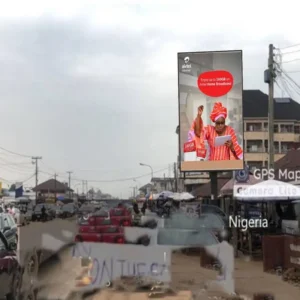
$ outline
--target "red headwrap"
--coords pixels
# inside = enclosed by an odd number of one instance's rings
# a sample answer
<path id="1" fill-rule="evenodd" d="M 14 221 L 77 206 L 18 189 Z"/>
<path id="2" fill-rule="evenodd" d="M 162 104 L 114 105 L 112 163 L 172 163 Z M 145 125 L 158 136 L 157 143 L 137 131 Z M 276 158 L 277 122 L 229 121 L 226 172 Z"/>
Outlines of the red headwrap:
<path id="1" fill-rule="evenodd" d="M 227 116 L 227 108 L 223 107 L 222 104 L 223 103 L 217 102 L 214 104 L 213 110 L 210 115 L 210 120 L 211 118 L 212 122 L 216 122 L 220 117 L 223 117 L 225 120 Z"/>

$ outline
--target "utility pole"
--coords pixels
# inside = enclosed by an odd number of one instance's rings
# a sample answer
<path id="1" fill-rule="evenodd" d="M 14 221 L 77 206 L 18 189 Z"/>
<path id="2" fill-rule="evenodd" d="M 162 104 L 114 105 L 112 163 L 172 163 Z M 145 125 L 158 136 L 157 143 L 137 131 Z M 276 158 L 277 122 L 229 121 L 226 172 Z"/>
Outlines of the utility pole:
<path id="1" fill-rule="evenodd" d="M 177 164 L 175 161 L 174 166 L 174 174 L 175 188 L 175 192 L 178 192 L 178 185 L 177 170 Z"/>
<path id="2" fill-rule="evenodd" d="M 56 204 L 57 198 L 57 189 L 56 191 L 57 187 L 57 184 L 56 186 L 57 180 L 57 175 L 55 172 L 54 177 L 54 190 L 55 202 Z"/>
<path id="3" fill-rule="evenodd" d="M 70 192 L 71 186 L 71 174 L 74 172 L 71 171 L 66 172 L 69 174 L 69 180 L 68 184 L 69 192 L 69 199 L 71 199 L 71 190 Z"/>
<path id="4" fill-rule="evenodd" d="M 84 179 L 82 182 L 82 195 L 84 195 Z"/>
<path id="5" fill-rule="evenodd" d="M 34 165 L 35 163 L 35 170 L 36 184 L 36 188 L 38 184 L 38 160 L 42 159 L 42 157 L 40 156 L 34 156 L 36 157 L 32 157 L 33 163 Z M 36 203 L 37 201 L 37 189 L 36 191 Z"/>
<path id="6" fill-rule="evenodd" d="M 274 169 L 274 81 L 275 77 L 274 68 L 274 48 L 273 44 L 270 44 L 269 47 L 268 69 L 267 73 L 268 73 L 267 83 L 269 84 L 268 115 L 269 138 L 268 143 L 268 149 L 269 153 L 268 162 L 268 169 Z"/>

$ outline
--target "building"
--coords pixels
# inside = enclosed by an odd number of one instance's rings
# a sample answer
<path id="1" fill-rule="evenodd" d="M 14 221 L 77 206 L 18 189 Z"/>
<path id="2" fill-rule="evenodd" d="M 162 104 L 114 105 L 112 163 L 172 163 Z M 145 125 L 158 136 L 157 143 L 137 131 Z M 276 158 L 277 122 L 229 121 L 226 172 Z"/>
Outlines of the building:
<path id="1" fill-rule="evenodd" d="M 33 188 L 33 191 L 37 193 L 38 195 L 38 201 L 45 201 L 46 199 L 50 199 L 54 201 L 56 200 L 54 199 L 65 198 L 70 197 L 74 191 L 68 187 L 69 186 L 65 183 L 60 182 L 54 179 L 50 179 Z"/>
<path id="2" fill-rule="evenodd" d="M 268 95 L 258 90 L 244 90 L 243 95 L 244 135 L 244 143 L 245 161 L 250 167 L 255 168 L 267 167 L 268 163 Z M 300 145 L 300 104 L 290 98 L 274 98 L 274 151 L 275 155 L 274 160 L 276 161 L 280 159 L 291 149 L 297 149 Z"/>

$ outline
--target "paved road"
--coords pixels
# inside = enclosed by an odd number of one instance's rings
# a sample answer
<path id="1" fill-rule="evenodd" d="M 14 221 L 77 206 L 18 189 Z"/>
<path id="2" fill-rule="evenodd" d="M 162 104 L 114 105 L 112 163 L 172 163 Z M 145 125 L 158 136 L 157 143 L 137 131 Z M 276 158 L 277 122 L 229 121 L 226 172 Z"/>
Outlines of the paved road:
<path id="1" fill-rule="evenodd" d="M 71 293 L 75 285 L 75 279 L 82 271 L 80 260 L 75 258 L 71 257 L 70 249 L 63 249 L 58 256 L 51 259 L 42 266 L 39 273 L 39 284 L 44 287 L 38 292 L 38 299 L 59 300 L 82 300 L 81 295 Z M 276 299 L 294 300 L 299 299 L 299 289 L 285 282 L 278 276 L 268 274 L 263 272 L 261 262 L 246 262 L 236 259 L 235 272 L 236 288 L 238 293 L 243 294 L 250 295 L 256 292 L 264 292 L 273 293 Z M 178 290 L 189 290 L 198 295 L 199 300 L 212 298 L 218 295 L 213 289 L 210 294 L 199 294 L 203 290 L 208 280 L 216 279 L 216 271 L 201 268 L 199 257 L 186 256 L 181 254 L 174 254 L 172 257 L 172 285 Z M 47 233 L 57 238 L 60 234 L 55 232 L 64 230 L 71 231 L 76 228 L 74 222 L 64 223 L 61 219 L 46 223 L 34 223 L 20 229 L 20 238 L 24 243 L 26 235 L 27 242 L 38 240 L 32 234 L 41 232 L 41 228 Z M 100 300 L 110 298 L 111 294 L 105 291 L 85 298 L 85 300 Z M 143 299 L 141 294 L 135 294 L 126 299 Z M 119 300 L 124 299 L 122 295 L 113 294 L 113 300 Z M 184 299 L 184 295 L 176 299 Z M 65 242 L 67 239 L 61 239 Z"/>

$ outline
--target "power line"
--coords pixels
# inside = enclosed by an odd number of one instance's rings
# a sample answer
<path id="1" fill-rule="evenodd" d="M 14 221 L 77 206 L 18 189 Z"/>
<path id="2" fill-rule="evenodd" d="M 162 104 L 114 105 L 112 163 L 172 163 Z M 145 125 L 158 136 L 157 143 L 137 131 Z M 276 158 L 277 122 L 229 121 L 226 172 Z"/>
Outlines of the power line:
<path id="1" fill-rule="evenodd" d="M 111 180 L 88 180 L 88 182 L 101 183 L 107 183 L 120 182 L 131 181 L 135 179 L 144 178 L 142 177 L 150 176 L 152 173 L 151 171 L 151 173 L 143 174 L 144 175 L 130 177 L 117 179 Z M 162 168 L 164 169 L 157 170 L 153 172 L 154 173 L 158 173 L 162 171 L 168 170 L 168 168 Z M 76 178 L 72 178 L 73 180 L 78 181 L 83 181 L 83 179 Z"/>
<path id="2" fill-rule="evenodd" d="M 280 55 L 286 55 L 295 53 L 300 52 L 300 50 L 291 51 L 287 52 L 281 52 L 281 49 L 279 49 Z"/>
<path id="3" fill-rule="evenodd" d="M 281 50 L 290 49 L 291 48 L 300 46 L 300 44 L 296 44 L 282 48 L 281 48 L 277 50 Z"/>
<path id="4" fill-rule="evenodd" d="M 291 63 L 292 62 L 299 61 L 300 59 L 300 58 L 296 58 L 298 59 L 294 59 L 286 61 L 281 62 L 281 64 Z"/>
<path id="5" fill-rule="evenodd" d="M 0 180 L 5 181 L 3 182 L 10 183 L 21 182 L 23 183 L 28 181 L 34 177 L 35 175 L 35 173 L 33 174 L 29 177 L 26 178 L 22 180 L 8 180 L 4 178 L 0 177 Z"/>
<path id="6" fill-rule="evenodd" d="M 1 150 L 5 151 L 14 155 L 15 155 L 28 158 L 32 158 L 32 156 L 27 155 L 18 153 L 4 148 L 2 147 L 0 147 Z"/>

